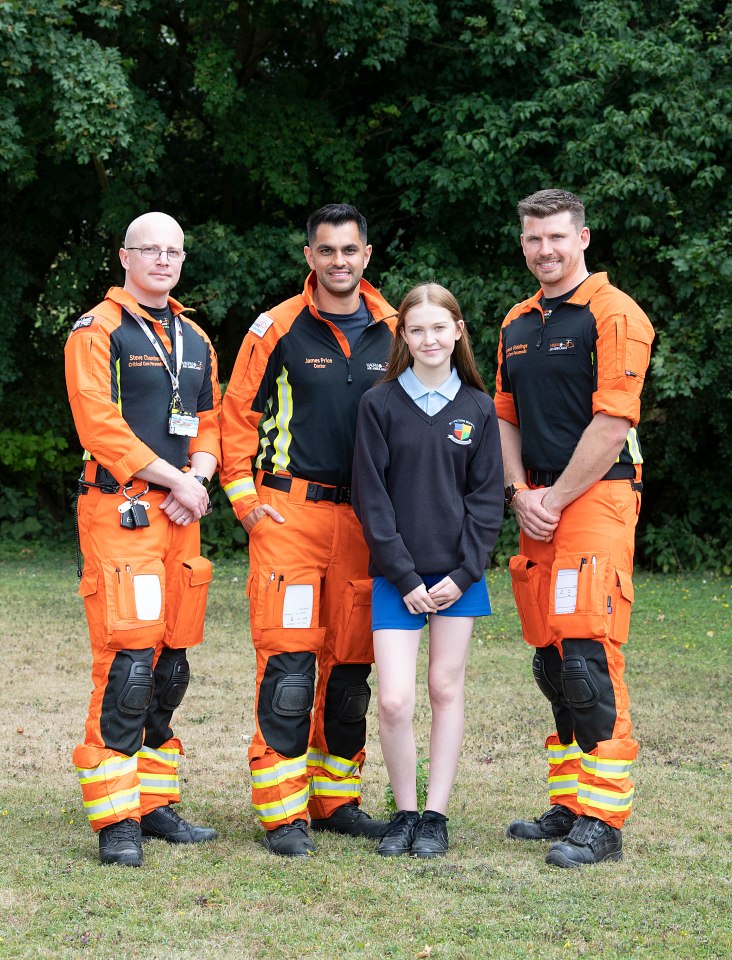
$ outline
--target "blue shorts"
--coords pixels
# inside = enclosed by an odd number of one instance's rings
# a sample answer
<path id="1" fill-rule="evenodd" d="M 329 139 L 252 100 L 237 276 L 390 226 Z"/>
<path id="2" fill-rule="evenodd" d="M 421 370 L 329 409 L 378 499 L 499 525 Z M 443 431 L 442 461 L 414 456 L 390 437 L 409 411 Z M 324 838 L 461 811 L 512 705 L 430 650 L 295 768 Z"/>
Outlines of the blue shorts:
<path id="1" fill-rule="evenodd" d="M 411 630 L 421 630 L 427 622 L 429 614 L 425 613 L 413 614 L 409 612 L 399 591 L 385 577 L 375 577 L 373 581 L 372 610 L 372 630 L 388 629 Z M 448 617 L 474 617 L 492 614 L 486 582 L 483 578 L 470 586 L 459 599 L 444 611 L 440 611 L 433 615 Z M 427 575 L 422 578 L 428 589 L 443 579 L 443 576 Z"/>

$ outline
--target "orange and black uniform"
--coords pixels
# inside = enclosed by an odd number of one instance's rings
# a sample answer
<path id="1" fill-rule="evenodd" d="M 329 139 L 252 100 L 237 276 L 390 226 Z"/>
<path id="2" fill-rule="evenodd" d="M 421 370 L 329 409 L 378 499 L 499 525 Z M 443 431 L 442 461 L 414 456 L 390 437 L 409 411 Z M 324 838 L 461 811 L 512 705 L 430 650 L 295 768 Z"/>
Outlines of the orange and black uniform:
<path id="1" fill-rule="evenodd" d="M 78 504 L 79 539 L 85 562 L 79 593 L 84 597 L 93 657 L 93 686 L 84 742 L 73 751 L 87 817 L 95 831 L 126 818 L 135 819 L 180 799 L 177 763 L 184 750 L 170 727 L 171 715 L 183 698 L 190 678 L 185 649 L 201 642 L 211 563 L 200 555 L 199 525 L 177 526 L 159 508 L 168 491 L 151 485 L 144 494 L 149 525 L 131 529 L 121 528 L 119 507 L 149 486 L 133 476 L 159 457 L 179 468 L 186 466 L 192 453 L 202 451 L 220 459 L 219 419 L 220 405 L 216 356 L 207 335 L 181 312 L 184 306 L 169 297 L 170 310 L 181 320 L 183 342 L 180 393 L 184 408 L 199 415 L 198 437 L 172 436 L 167 429 L 172 388 L 169 374 L 134 316 L 141 317 L 169 357 L 175 358 L 175 338 L 122 288 L 110 288 L 104 301 L 74 324 L 65 348 L 67 390 L 77 431 L 85 452 Z"/>
<path id="2" fill-rule="evenodd" d="M 373 659 L 370 624 L 371 581 L 368 576 L 368 549 L 350 503 L 350 485 L 358 406 L 362 394 L 384 374 L 396 319 L 394 309 L 363 279 L 359 291 L 370 320 L 353 347 L 336 324 L 320 316 L 314 302 L 315 273 L 308 275 L 303 292 L 259 316 L 245 336 L 224 399 L 222 414 L 223 467 L 220 480 L 239 521 L 260 503 L 270 503 L 287 521 L 281 525 L 265 515 L 250 533 L 250 572 L 247 586 L 253 643 L 257 654 L 256 731 L 249 750 L 253 807 L 264 828 L 270 830 L 304 817 L 327 818 L 338 806 L 360 800 L 360 777 L 365 756 L 366 712 L 371 692 L 367 682 Z M 315 690 L 316 659 L 318 667 L 317 694 Z"/>
<path id="3" fill-rule="evenodd" d="M 649 320 L 635 302 L 610 284 L 605 273 L 591 275 L 564 301 L 543 305 L 541 293 L 513 307 L 503 323 L 499 342 L 495 405 L 499 417 L 520 428 L 522 457 L 528 484 L 534 488 L 553 484 L 567 465 L 585 429 L 597 413 L 628 419 L 632 425 L 620 455 L 607 474 L 563 510 L 551 542 L 535 541 L 521 532 L 518 554 L 509 563 L 525 641 L 536 648 L 532 669 L 537 683 L 552 705 L 557 731 L 546 740 L 550 802 L 621 828 L 630 811 L 634 791 L 629 772 L 639 749 L 632 735 L 621 645 L 627 641 L 633 592 L 632 577 L 635 528 L 640 504 L 642 456 L 636 428 L 640 415 L 640 398 L 654 333 Z"/>

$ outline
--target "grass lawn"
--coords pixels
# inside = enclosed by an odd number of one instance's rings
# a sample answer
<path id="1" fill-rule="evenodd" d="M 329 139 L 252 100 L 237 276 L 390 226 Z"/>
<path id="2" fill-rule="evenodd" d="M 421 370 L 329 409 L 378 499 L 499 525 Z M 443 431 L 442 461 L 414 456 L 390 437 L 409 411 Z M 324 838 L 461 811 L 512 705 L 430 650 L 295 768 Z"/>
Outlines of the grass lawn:
<path id="1" fill-rule="evenodd" d="M 684 577 L 636 575 L 636 605 L 626 655 L 635 731 L 642 749 L 634 774 L 637 804 L 624 832 L 625 856 L 623 862 L 569 872 L 544 865 L 545 846 L 510 842 L 503 836 L 507 821 L 545 810 L 543 742 L 549 730 L 549 706 L 532 682 L 530 649 L 522 642 L 506 570 L 489 574 L 495 615 L 482 621 L 475 633 L 468 671 L 466 742 L 450 810 L 450 853 L 439 861 L 379 858 L 369 841 L 317 834 L 318 856 L 305 862 L 276 859 L 265 852 L 248 801 L 247 743 L 251 736 L 254 660 L 248 635 L 243 565 L 232 562 L 217 565 L 209 603 L 207 642 L 190 653 L 193 681 L 177 715 L 176 731 L 185 743 L 183 815 L 218 828 L 217 842 L 189 850 L 154 842 L 146 846 L 143 870 L 105 868 L 98 864 L 96 839 L 86 823 L 69 754 L 81 737 L 90 688 L 88 642 L 82 602 L 75 594 L 75 560 L 4 546 L 0 555 L 1 701 L 4 706 L 0 742 L 0 958 L 70 958 L 283 960 L 429 957 L 433 960 L 601 958 L 728 958 L 732 956 L 732 692 L 732 579 L 697 575 Z M 364 778 L 364 809 L 386 817 L 386 776 L 379 748 L 374 695 L 370 712 L 370 751 Z M 423 669 L 418 701 L 418 741 L 426 756 L 429 715 Z"/>

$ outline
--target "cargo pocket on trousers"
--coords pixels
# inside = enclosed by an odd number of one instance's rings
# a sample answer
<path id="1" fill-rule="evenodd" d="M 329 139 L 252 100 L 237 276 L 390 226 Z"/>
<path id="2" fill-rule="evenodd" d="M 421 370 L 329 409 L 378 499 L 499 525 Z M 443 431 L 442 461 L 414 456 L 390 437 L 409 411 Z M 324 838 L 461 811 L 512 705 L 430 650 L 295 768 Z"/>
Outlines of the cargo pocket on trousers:
<path id="1" fill-rule="evenodd" d="M 553 642 L 553 638 L 549 632 L 540 607 L 539 600 L 541 569 L 535 562 L 521 554 L 510 558 L 509 566 L 514 596 L 520 618 L 524 640 L 530 645 L 538 648 L 548 646 Z"/>
<path id="2" fill-rule="evenodd" d="M 161 560 L 148 558 L 122 559 L 102 559 L 101 565 L 105 596 L 107 643 L 112 650 L 130 650 L 154 647 L 162 640 L 165 630 L 165 571 Z"/>
<path id="3" fill-rule="evenodd" d="M 373 645 L 373 637 L 371 624 L 372 579 L 349 581 L 346 586 L 333 647 L 334 656 L 340 663 L 366 663 L 370 664 L 374 662 Z"/>
<path id="4" fill-rule="evenodd" d="M 170 611 L 175 621 L 168 643 L 171 648 L 188 648 L 202 643 L 208 590 L 212 577 L 212 563 L 201 555 L 182 562 L 179 587 L 179 605 L 177 611 Z"/>
<path id="5" fill-rule="evenodd" d="M 609 631 L 611 613 L 608 609 L 608 590 L 610 570 L 608 555 L 575 553 L 556 556 L 553 564 L 550 581 L 548 626 L 556 639 L 598 639 L 606 637 Z"/>
<path id="6" fill-rule="evenodd" d="M 615 576 L 616 586 L 608 595 L 608 604 L 611 610 L 610 638 L 621 644 L 628 640 L 630 618 L 634 599 L 634 589 L 631 574 L 621 569 L 615 569 Z"/>
<path id="7" fill-rule="evenodd" d="M 296 629 L 318 628 L 320 621 L 320 606 L 321 580 L 317 572 L 308 567 L 271 567 L 260 564 L 256 573 L 256 585 L 250 586 L 250 602 L 256 597 L 256 607 L 254 611 L 253 625 L 262 629 Z"/>

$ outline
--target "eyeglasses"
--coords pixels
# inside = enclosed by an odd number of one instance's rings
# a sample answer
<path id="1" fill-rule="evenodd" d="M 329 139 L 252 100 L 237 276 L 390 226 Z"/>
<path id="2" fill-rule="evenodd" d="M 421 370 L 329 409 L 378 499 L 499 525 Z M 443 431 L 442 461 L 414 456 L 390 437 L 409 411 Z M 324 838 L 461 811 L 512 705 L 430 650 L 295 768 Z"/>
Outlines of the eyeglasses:
<path id="1" fill-rule="evenodd" d="M 186 257 L 186 252 L 175 248 L 164 250 L 156 246 L 147 246 L 143 247 L 129 247 L 124 249 L 131 250 L 139 250 L 143 258 L 153 260 L 158 260 L 162 255 L 166 255 L 169 263 L 173 263 L 182 262 Z"/>

